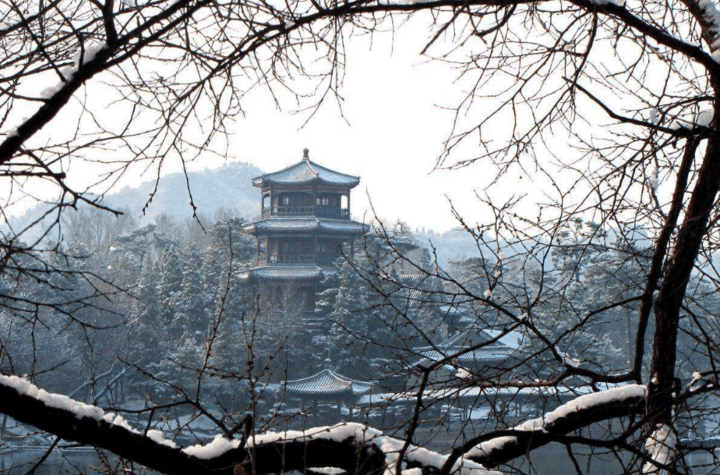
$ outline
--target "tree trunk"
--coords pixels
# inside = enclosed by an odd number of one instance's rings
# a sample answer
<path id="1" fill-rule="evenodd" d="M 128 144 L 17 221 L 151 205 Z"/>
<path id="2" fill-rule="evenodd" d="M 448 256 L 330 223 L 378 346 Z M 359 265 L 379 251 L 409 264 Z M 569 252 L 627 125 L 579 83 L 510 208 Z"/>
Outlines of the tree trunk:
<path id="1" fill-rule="evenodd" d="M 676 350 L 680 313 L 686 289 L 696 261 L 720 184 L 720 139 L 714 133 L 709 140 L 703 163 L 699 171 L 696 184 L 686 211 L 685 217 L 678 233 L 675 248 L 666 267 L 664 276 L 655 305 L 655 330 L 652 351 L 652 358 L 648 399 L 648 407 L 652 425 L 660 423 L 670 425 L 672 416 L 672 395 L 676 388 L 675 378 Z M 718 123 L 718 108 L 716 107 L 714 123 Z"/>

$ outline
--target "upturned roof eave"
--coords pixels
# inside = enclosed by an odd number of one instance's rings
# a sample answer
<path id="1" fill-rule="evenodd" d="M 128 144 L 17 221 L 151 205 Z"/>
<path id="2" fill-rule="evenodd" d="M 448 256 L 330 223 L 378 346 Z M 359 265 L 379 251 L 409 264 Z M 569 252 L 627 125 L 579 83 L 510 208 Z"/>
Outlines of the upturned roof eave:
<path id="1" fill-rule="evenodd" d="M 268 185 L 283 185 L 292 186 L 312 184 L 318 182 L 334 186 L 338 186 L 351 189 L 359 185 L 360 177 L 346 174 L 329 169 L 310 160 L 303 160 L 278 171 L 258 176 L 253 178 L 252 182 L 255 187 L 263 188 Z M 306 171 L 311 175 L 309 178 L 296 180 L 284 180 L 275 178 L 289 171 L 301 167 L 306 167 Z M 345 182 L 338 182 L 324 179 L 321 175 L 323 171 L 343 178 Z"/>
<path id="2" fill-rule="evenodd" d="M 369 229 L 369 225 L 358 221 L 342 219 L 320 218 L 311 215 L 294 217 L 286 216 L 276 216 L 259 220 L 252 223 L 244 227 L 245 232 L 252 235 L 276 234 L 315 233 L 329 232 L 334 233 L 352 235 L 360 235 Z M 272 223 L 291 222 L 294 221 L 299 222 L 295 228 L 291 226 L 271 228 L 264 228 L 263 226 L 271 226 Z M 355 226 L 354 229 L 349 228 L 342 229 L 343 225 Z M 334 228 L 331 226 L 339 226 Z"/>
<path id="3" fill-rule="evenodd" d="M 319 266 L 315 264 L 287 265 L 271 264 L 273 265 L 259 266 L 249 269 L 248 274 L 248 279 L 265 280 L 292 281 L 306 281 L 316 279 L 320 279 L 323 275 L 323 269 Z"/>
<path id="4" fill-rule="evenodd" d="M 366 393 L 372 389 L 372 383 L 354 380 L 338 374 L 331 370 L 325 369 L 311 376 L 292 381 L 286 381 L 284 384 L 286 391 L 293 394 L 308 395 L 334 396 L 347 395 L 357 395 Z M 322 379 L 329 379 L 331 384 L 334 383 L 343 387 L 337 387 L 331 390 L 325 389 L 313 388 L 313 385 L 322 384 L 328 384 Z"/>
<path id="5" fill-rule="evenodd" d="M 322 183 L 328 185 L 351 189 L 352 189 L 358 186 L 360 182 L 359 177 L 349 183 L 341 183 L 325 180 L 319 177 L 317 177 L 307 180 L 290 182 L 268 179 L 262 177 L 253 178 L 253 186 L 261 189 L 267 186 L 277 186 L 281 185 L 286 186 L 295 186 L 310 185 L 316 183 Z"/>

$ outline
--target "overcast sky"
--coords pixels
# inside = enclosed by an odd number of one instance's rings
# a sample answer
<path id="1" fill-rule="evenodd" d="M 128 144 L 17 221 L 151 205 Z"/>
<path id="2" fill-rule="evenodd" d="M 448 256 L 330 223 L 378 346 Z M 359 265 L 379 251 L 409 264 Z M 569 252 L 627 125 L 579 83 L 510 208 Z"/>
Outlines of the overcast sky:
<path id="1" fill-rule="evenodd" d="M 400 219 L 414 228 L 423 227 L 443 232 L 457 225 L 448 202 L 450 198 L 470 223 L 483 220 L 489 215 L 474 196 L 476 192 L 482 194 L 495 172 L 486 163 L 455 171 L 433 170 L 453 121 L 453 112 L 443 108 L 455 106 L 463 96 L 463 88 L 455 83 L 457 72 L 448 64 L 428 61 L 419 55 L 427 36 L 427 27 L 416 18 L 393 34 L 376 34 L 371 49 L 368 38 L 351 38 L 347 43 L 347 62 L 345 82 L 342 90 L 344 119 L 331 99 L 303 129 L 308 114 L 292 114 L 293 101 L 286 101 L 287 110 L 278 110 L 267 88 L 258 88 L 249 94 L 242 105 L 246 115 L 238 118 L 231 141 L 231 160 L 252 163 L 265 172 L 279 170 L 301 159 L 303 147 L 309 148 L 311 159 L 332 169 L 361 177 L 361 185 L 355 189 L 352 199 L 353 216 L 362 219 L 368 211 L 370 197 L 379 216 L 390 221 Z M 529 178 L 516 171 L 507 176 L 500 187 L 493 188 L 493 198 L 500 200 L 511 194 L 531 192 Z M 73 179 L 76 186 L 95 182 L 103 169 L 85 163 L 74 168 Z M 65 129 L 74 132 L 73 110 L 68 107 L 42 133 L 58 134 Z M 222 166 L 225 161 L 208 153 L 187 168 L 193 171 Z M 119 186 L 155 179 L 151 170 L 139 178 L 129 173 L 120 180 Z M 181 171 L 180 163 L 163 163 L 163 174 Z M 89 87 L 89 95 L 106 94 L 101 83 Z M 15 207 L 14 214 L 33 202 L 27 200 Z M 112 122 L 117 113 L 102 115 L 103 120 Z"/>
<path id="2" fill-rule="evenodd" d="M 479 165 L 458 171 L 433 170 L 452 122 L 452 112 L 437 107 L 454 105 L 463 90 L 453 84 L 456 74 L 447 64 L 429 63 L 418 55 L 424 46 L 421 26 L 412 30 L 406 26 L 391 47 L 389 34 L 376 39 L 371 51 L 366 40 L 359 39 L 350 43 L 346 79 L 343 91 L 345 116 L 349 125 L 341 118 L 336 106 L 330 102 L 301 130 L 306 116 L 276 110 L 267 92 L 256 92 L 244 106 L 247 116 L 238 120 L 236 134 L 233 138 L 233 150 L 237 160 L 250 162 L 267 172 L 283 168 L 301 159 L 303 147 L 309 148 L 311 159 L 331 169 L 361 176 L 361 184 L 353 193 L 353 214 L 360 217 L 367 211 L 369 194 L 379 215 L 388 220 L 402 219 L 413 227 L 424 227 L 444 231 L 458 225 L 451 214 L 446 195 L 472 220 L 481 219 L 484 213 L 474 196 L 474 190 L 483 191 L 492 172 Z M 521 185 L 518 174 L 507 181 L 511 187 Z"/>

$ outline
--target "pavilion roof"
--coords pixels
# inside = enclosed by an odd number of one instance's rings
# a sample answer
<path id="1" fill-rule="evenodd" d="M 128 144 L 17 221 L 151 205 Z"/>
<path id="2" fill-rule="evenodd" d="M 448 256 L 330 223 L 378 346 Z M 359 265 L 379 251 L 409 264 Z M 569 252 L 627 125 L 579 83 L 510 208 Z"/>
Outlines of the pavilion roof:
<path id="1" fill-rule="evenodd" d="M 245 228 L 247 232 L 253 234 L 259 232 L 304 232 L 325 231 L 360 234 L 366 229 L 367 225 L 355 221 L 320 218 L 313 216 L 289 217 L 276 216 L 270 218 L 264 219 L 251 224 Z"/>
<path id="2" fill-rule="evenodd" d="M 372 387 L 372 383 L 357 381 L 338 374 L 329 369 L 325 369 L 319 373 L 309 377 L 293 381 L 285 381 L 285 388 L 288 393 L 299 395 L 326 395 L 339 396 L 344 395 L 351 396 L 357 396 L 365 394 L 370 391 Z"/>
<path id="3" fill-rule="evenodd" d="M 421 356 L 421 360 L 417 363 L 424 366 L 444 359 L 448 356 L 463 353 L 453 359 L 462 367 L 475 368 L 482 366 L 495 367 L 512 357 L 520 353 L 522 344 L 522 338 L 517 332 L 511 332 L 504 335 L 499 331 L 484 329 L 475 329 L 469 328 L 456 334 L 434 346 L 419 347 L 414 349 Z M 479 346 L 475 350 L 463 352 L 465 350 L 475 346 Z"/>
<path id="4" fill-rule="evenodd" d="M 275 172 L 259 176 L 253 179 L 253 185 L 257 187 L 263 187 L 269 185 L 289 185 L 308 184 L 316 182 L 353 188 L 359 184 L 361 178 L 354 176 L 345 174 L 328 169 L 312 161 L 305 157 L 303 160 L 282 170 Z"/>
<path id="5" fill-rule="evenodd" d="M 493 347 L 491 348 L 482 348 L 464 353 L 455 358 L 460 365 L 475 365 L 479 363 L 497 363 L 506 360 L 516 352 L 508 347 Z M 439 361 L 443 359 L 447 356 L 462 351 L 462 346 L 444 351 L 431 350 L 422 352 L 423 360 L 420 364 Z"/>
<path id="6" fill-rule="evenodd" d="M 512 352 L 521 348 L 523 340 L 521 335 L 516 332 L 510 332 L 504 335 L 501 331 L 486 329 L 468 328 L 458 332 L 434 346 L 418 347 L 414 350 L 422 353 L 431 350 L 439 349 L 445 352 L 455 351 L 473 346 L 484 345 L 481 349 L 505 349 Z"/>

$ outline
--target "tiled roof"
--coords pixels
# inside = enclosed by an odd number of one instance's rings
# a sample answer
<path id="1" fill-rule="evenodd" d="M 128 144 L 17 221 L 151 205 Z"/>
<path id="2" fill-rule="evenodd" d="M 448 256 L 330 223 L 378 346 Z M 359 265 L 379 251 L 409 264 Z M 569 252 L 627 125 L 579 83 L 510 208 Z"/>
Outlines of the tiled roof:
<path id="1" fill-rule="evenodd" d="M 305 184 L 315 182 L 322 182 L 327 184 L 354 187 L 358 185 L 360 180 L 359 177 L 343 174 L 329 169 L 315 163 L 307 159 L 303 159 L 302 161 L 282 170 L 257 177 L 253 179 L 253 186 L 262 187 L 266 185 L 279 184 Z"/>
<path id="2" fill-rule="evenodd" d="M 518 340 L 519 334 L 512 331 L 502 336 L 500 331 L 471 329 L 459 332 L 434 347 L 428 346 L 415 348 L 422 358 L 417 364 L 424 365 L 441 360 L 449 356 L 460 353 L 465 349 L 478 346 L 475 350 L 466 352 L 454 358 L 460 366 L 476 368 L 483 365 L 493 367 L 519 353 L 521 345 Z"/>
<path id="3" fill-rule="evenodd" d="M 492 363 L 505 360 L 513 355 L 513 350 L 505 347 L 495 347 L 491 348 L 483 348 L 462 354 L 455 359 L 462 363 L 481 363 L 485 362 Z M 462 348 L 453 348 L 441 353 L 440 351 L 435 350 L 431 350 L 421 353 L 424 358 L 431 361 L 439 361 L 443 359 L 447 356 L 462 351 Z"/>
<path id="4" fill-rule="evenodd" d="M 509 332 L 503 335 L 501 331 L 485 329 L 474 329 L 470 328 L 458 332 L 441 343 L 437 344 L 437 348 L 444 349 L 454 348 L 458 350 L 462 348 L 487 344 L 483 349 L 500 348 L 506 348 L 512 350 L 518 350 L 522 346 L 522 334 L 515 332 Z M 434 349 L 433 347 L 426 346 L 415 348 L 415 351 L 421 352 Z"/>
<path id="5" fill-rule="evenodd" d="M 285 386 L 287 392 L 302 395 L 340 395 L 344 394 L 357 396 L 367 393 L 372 387 L 371 383 L 356 381 L 346 377 L 339 375 L 331 370 L 327 369 L 317 374 L 303 379 L 292 381 L 286 381 Z"/>
<path id="6" fill-rule="evenodd" d="M 343 232 L 355 232 L 362 231 L 368 228 L 368 225 L 354 221 L 346 220 L 335 220 L 321 219 L 319 224 L 322 230 L 327 230 Z"/>
<path id="7" fill-rule="evenodd" d="M 327 231 L 353 233 L 362 233 L 366 225 L 355 221 L 347 220 L 339 220 L 319 218 L 312 216 L 305 217 L 274 217 L 261 220 L 254 223 L 246 227 L 246 231 L 252 234 L 259 232 L 298 232 Z"/>
<path id="8" fill-rule="evenodd" d="M 257 267 L 250 270 L 248 275 L 252 278 L 274 280 L 285 280 L 310 279 L 319 278 L 322 274 L 322 269 L 315 265 L 293 266 L 286 266 L 270 265 L 272 266 Z"/>

